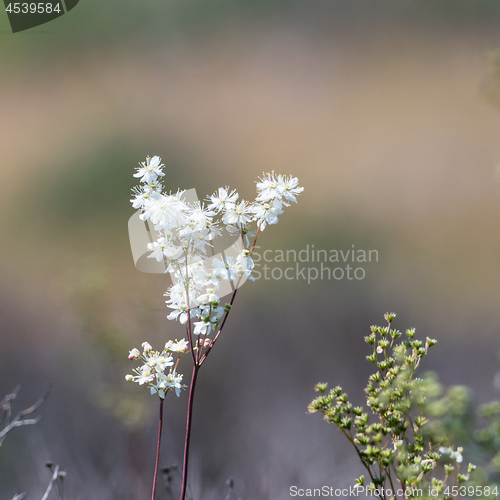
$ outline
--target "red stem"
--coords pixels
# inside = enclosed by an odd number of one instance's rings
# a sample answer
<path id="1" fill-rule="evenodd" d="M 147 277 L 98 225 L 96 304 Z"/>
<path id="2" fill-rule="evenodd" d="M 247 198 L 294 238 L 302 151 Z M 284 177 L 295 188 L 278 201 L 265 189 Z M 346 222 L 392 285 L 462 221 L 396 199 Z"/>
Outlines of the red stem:
<path id="1" fill-rule="evenodd" d="M 193 370 L 189 393 L 186 429 L 184 454 L 182 487 L 180 500 L 185 500 L 187 488 L 187 478 L 189 458 L 189 448 L 191 433 L 192 415 L 194 394 L 198 371 L 201 366 L 206 359 L 209 353 L 220 334 L 225 324 L 229 311 L 227 311 L 217 332 L 204 354 L 202 345 L 197 341 L 197 346 L 199 351 L 196 356 L 194 352 L 194 345 L 192 335 L 190 316 L 189 295 L 187 290 L 187 303 L 188 307 L 187 312 L 188 317 L 187 322 L 187 330 L 189 343 L 193 361 Z M 240 276 L 233 292 L 230 303 L 232 307 L 242 276 Z M 260 229 L 260 225 L 256 233 L 249 256 L 253 254 Z"/>
<path id="2" fill-rule="evenodd" d="M 181 493 L 180 500 L 184 500 L 186 495 L 187 487 L 187 479 L 189 456 L 189 450 L 191 431 L 192 418 L 193 404 L 194 394 L 198 371 L 200 366 L 194 363 L 193 368 L 192 377 L 190 386 L 189 395 L 187 415 L 187 420 L 185 442 L 183 468 L 182 488 Z"/>
<path id="3" fill-rule="evenodd" d="M 155 496 L 158 470 L 159 466 L 159 460 L 161 440 L 162 429 L 163 417 L 163 407 L 164 399 L 160 398 L 159 424 L 158 437 L 157 447 L 156 460 L 155 470 L 153 483 L 152 496 L 152 500 L 154 500 Z"/>
<path id="4" fill-rule="evenodd" d="M 214 345 L 220 334 L 225 324 L 227 318 L 229 314 L 230 310 L 229 310 L 227 311 L 226 311 L 225 315 L 217 332 L 212 341 L 208 347 L 206 351 L 200 360 L 199 363 L 200 367 L 203 364 Z M 232 296 L 230 303 L 230 307 L 231 306 L 233 305 L 238 288 L 241 277 L 240 278 L 237 284 Z"/>

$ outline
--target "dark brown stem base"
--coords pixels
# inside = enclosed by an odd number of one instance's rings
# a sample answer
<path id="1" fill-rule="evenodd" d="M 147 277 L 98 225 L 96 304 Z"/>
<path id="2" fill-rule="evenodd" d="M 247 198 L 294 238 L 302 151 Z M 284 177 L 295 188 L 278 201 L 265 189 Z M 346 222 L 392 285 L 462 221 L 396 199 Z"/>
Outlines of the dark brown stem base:
<path id="1" fill-rule="evenodd" d="M 182 488 L 181 493 L 180 500 L 185 500 L 186 493 L 187 489 L 187 481 L 189 458 L 189 449 L 191 433 L 192 416 L 193 408 L 193 402 L 196 383 L 199 368 L 199 364 L 194 364 L 193 369 L 191 382 L 190 387 L 187 414 L 187 419 L 185 441 L 183 468 Z"/>
<path id="2" fill-rule="evenodd" d="M 157 445 L 156 462 L 154 476 L 152 492 L 152 500 L 154 500 L 155 496 L 157 482 L 157 478 L 159 465 L 159 460 L 161 440 L 162 429 L 163 419 L 163 407 L 164 399 L 160 399 L 159 422 L 158 438 Z"/>

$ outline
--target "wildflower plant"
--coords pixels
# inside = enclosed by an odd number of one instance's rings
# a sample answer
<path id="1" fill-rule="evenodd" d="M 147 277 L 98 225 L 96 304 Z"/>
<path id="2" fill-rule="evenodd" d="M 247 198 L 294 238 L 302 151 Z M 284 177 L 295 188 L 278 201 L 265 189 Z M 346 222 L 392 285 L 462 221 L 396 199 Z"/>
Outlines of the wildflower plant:
<path id="1" fill-rule="evenodd" d="M 485 476 L 489 478 L 491 484 L 500 488 L 500 401 L 493 401 L 480 406 L 478 413 L 486 423 L 485 427 L 474 432 L 475 439 L 479 447 L 485 463 L 482 471 Z M 498 374 L 495 380 L 497 386 L 498 384 Z"/>
<path id="2" fill-rule="evenodd" d="M 141 163 L 134 176 L 139 179 L 141 184 L 133 189 L 132 207 L 140 211 L 140 219 L 154 228 L 158 235 L 156 240 L 148 244 L 149 257 L 165 264 L 165 272 L 173 275 L 173 283 L 166 293 L 166 305 L 172 310 L 168 316 L 168 320 L 176 320 L 186 328 L 186 338 L 179 343 L 167 345 L 163 352 L 154 352 L 149 344 L 143 344 L 144 351 L 142 355 L 136 348 L 130 352 L 131 359 L 142 359 L 143 365 L 135 370 L 135 375 L 127 375 L 127 380 L 149 386 L 151 393 L 160 395 L 160 421 L 156 468 L 152 495 L 154 499 L 161 434 L 162 405 L 166 392 L 173 387 L 179 395 L 182 377 L 177 371 L 177 364 L 181 355 L 189 351 L 192 359 L 192 374 L 189 389 L 181 498 L 184 500 L 186 492 L 193 405 L 193 401 L 198 373 L 219 338 L 235 299 L 237 291 L 242 279 L 254 280 L 252 273 L 254 265 L 252 255 L 260 232 L 270 225 L 276 224 L 285 207 L 297 202 L 297 197 L 304 189 L 298 185 L 298 178 L 277 175 L 273 173 L 266 174 L 256 183 L 257 195 L 253 202 L 241 201 L 237 192 L 226 187 L 221 187 L 203 203 L 189 203 L 184 196 L 185 191 L 167 192 L 163 189 L 164 166 L 157 155 Z M 225 230 L 238 239 L 232 255 L 213 256 L 214 239 L 222 235 Z M 229 286 L 232 291 L 230 302 L 223 305 L 221 300 Z M 174 367 L 173 352 L 174 344 L 179 355 Z M 169 367 L 168 376 L 163 372 Z"/>
<path id="3" fill-rule="evenodd" d="M 142 356 L 139 350 L 135 348 L 130 351 L 129 355 L 129 359 L 137 360 L 141 359 L 144 362 L 142 366 L 133 370 L 136 375 L 126 375 L 126 381 L 135 382 L 140 385 L 147 384 L 150 389 L 151 394 L 158 394 L 161 399 L 165 399 L 166 393 L 171 389 L 175 390 L 176 395 L 180 397 L 180 392 L 183 386 L 181 384 L 183 376 L 176 372 L 177 366 L 181 357 L 188 349 L 187 340 L 183 339 L 180 341 L 168 341 L 165 345 L 163 352 L 154 351 L 151 345 L 147 342 L 142 343 L 143 351 Z M 165 375 L 166 367 L 170 368 L 169 373 Z M 174 359 L 173 354 L 176 354 L 177 358 L 174 365 Z"/>
<path id="4" fill-rule="evenodd" d="M 329 391 L 326 383 L 318 383 L 314 389 L 321 394 L 309 404 L 309 413 L 320 412 L 326 421 L 337 426 L 353 446 L 368 475 L 355 479 L 356 486 L 383 500 L 394 498 L 424 497 L 450 499 L 464 492 L 460 490 L 469 479 L 469 475 L 476 468 L 473 464 L 463 467 L 463 447 L 453 448 L 450 435 L 440 421 L 432 417 L 440 392 L 440 387 L 432 377 L 417 377 L 416 373 L 421 361 L 437 341 L 430 338 L 422 341 L 415 338 L 415 329 L 406 330 L 405 336 L 399 331 L 392 328 L 395 313 L 386 313 L 387 326 L 371 326 L 371 333 L 364 338 L 373 351 L 365 358 L 375 366 L 375 372 L 370 376 L 365 389 L 367 408 L 352 405 L 339 385 Z"/>

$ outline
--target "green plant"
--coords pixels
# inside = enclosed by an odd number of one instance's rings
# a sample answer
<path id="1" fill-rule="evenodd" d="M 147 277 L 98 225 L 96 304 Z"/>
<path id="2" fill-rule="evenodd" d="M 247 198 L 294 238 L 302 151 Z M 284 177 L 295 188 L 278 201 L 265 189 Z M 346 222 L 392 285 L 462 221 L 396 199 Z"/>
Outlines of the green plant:
<path id="1" fill-rule="evenodd" d="M 354 480 L 358 487 L 383 500 L 400 497 L 405 499 L 412 497 L 451 498 L 468 492 L 462 489 L 475 467 L 472 463 L 461 469 L 463 458 L 461 446 L 453 450 L 453 436 L 451 430 L 463 414 L 458 405 L 463 404 L 463 392 L 456 388 L 440 399 L 442 389 L 433 375 L 417 377 L 417 370 L 421 361 L 437 341 L 430 338 L 422 341 L 415 338 L 415 329 L 406 330 L 405 337 L 397 330 L 390 328 L 396 314 L 386 313 L 387 326 L 371 326 L 371 333 L 364 339 L 372 348 L 372 352 L 365 358 L 377 368 L 369 378 L 365 391 L 368 409 L 353 406 L 339 385 L 329 391 L 326 383 L 318 383 L 314 389 L 321 394 L 309 404 L 309 412 L 321 412 L 327 422 L 335 424 L 351 443 L 367 472 L 368 478 L 362 476 Z M 451 407 L 457 410 L 456 415 L 449 411 Z"/>

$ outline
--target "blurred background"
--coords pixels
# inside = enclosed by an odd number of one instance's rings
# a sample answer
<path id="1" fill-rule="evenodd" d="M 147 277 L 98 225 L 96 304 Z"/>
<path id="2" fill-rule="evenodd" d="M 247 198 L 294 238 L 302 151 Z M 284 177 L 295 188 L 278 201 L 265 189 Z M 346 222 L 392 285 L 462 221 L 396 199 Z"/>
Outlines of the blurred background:
<path id="1" fill-rule="evenodd" d="M 4 12 L 0 17 L 0 253 L 0 398 L 21 383 L 15 411 L 34 403 L 51 381 L 53 393 L 40 410 L 41 423 L 11 431 L 0 451 L 0 499 L 11 499 L 16 492 L 28 491 L 31 499 L 42 496 L 51 475 L 44 463 L 51 461 L 65 469 L 67 499 L 140 499 L 149 495 L 154 464 L 157 400 L 123 378 L 132 368 L 127 351 L 147 339 L 155 346 L 184 335 L 183 326 L 168 320 L 163 294 L 170 284 L 166 276 L 142 274 L 134 268 L 127 232 L 134 167 L 149 154 L 163 157 L 166 189 L 195 188 L 200 197 L 228 184 L 249 200 L 255 196 L 255 179 L 265 171 L 294 174 L 305 188 L 302 197 L 259 239 L 262 249 L 294 249 L 377 249 L 379 262 L 366 263 L 364 280 L 260 280 L 243 286 L 219 343 L 201 372 L 194 410 L 191 483 L 195 500 L 225 499 L 227 478 L 235 478 L 234 500 L 287 499 L 290 487 L 349 486 L 362 467 L 337 431 L 306 410 L 318 380 L 342 385 L 358 405 L 364 401 L 362 392 L 369 371 L 363 339 L 372 324 L 381 324 L 386 310 L 397 312 L 396 328 L 416 327 L 417 335 L 439 339 L 423 368 L 436 371 L 444 384 L 469 384 L 478 404 L 499 397 L 492 381 L 498 370 L 499 333 L 500 205 L 500 5 L 497 1 L 281 0 L 105 1 L 83 0 L 73 11 L 50 23 L 13 36 Z M 161 467 L 181 463 L 187 393 L 168 398 Z M 189 383 L 188 358 L 181 366 Z M 157 498 L 170 498 L 163 488 Z"/>

